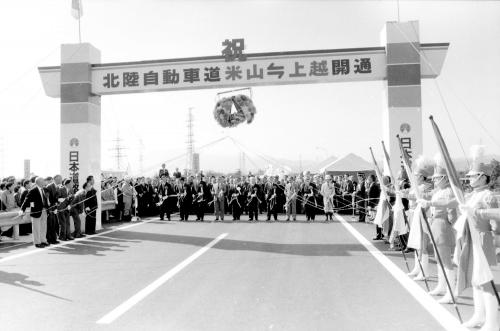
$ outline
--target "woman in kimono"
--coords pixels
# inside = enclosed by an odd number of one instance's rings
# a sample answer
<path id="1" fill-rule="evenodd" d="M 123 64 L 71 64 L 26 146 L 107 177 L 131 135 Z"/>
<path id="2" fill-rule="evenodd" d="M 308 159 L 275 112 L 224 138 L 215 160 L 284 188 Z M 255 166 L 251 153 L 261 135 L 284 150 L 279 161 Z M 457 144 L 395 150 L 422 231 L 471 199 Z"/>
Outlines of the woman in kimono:
<path id="1" fill-rule="evenodd" d="M 335 187 L 332 181 L 331 175 L 326 175 L 325 180 L 321 187 L 321 194 L 323 197 L 323 206 L 326 217 L 326 221 L 330 220 L 334 220 L 332 218 L 334 210 L 334 205 Z"/>

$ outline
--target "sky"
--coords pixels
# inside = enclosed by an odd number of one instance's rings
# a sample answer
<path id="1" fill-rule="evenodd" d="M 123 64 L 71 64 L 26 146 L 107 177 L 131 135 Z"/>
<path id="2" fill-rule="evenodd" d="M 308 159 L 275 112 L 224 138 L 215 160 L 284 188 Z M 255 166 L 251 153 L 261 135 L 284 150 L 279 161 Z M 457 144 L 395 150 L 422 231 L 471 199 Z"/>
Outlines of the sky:
<path id="1" fill-rule="evenodd" d="M 331 155 L 340 156 L 352 152 L 369 160 L 369 146 L 382 139 L 383 82 L 340 83 L 257 87 L 251 88 L 257 112 L 254 122 L 231 129 L 222 129 L 213 118 L 217 90 L 166 92 L 104 96 L 102 100 L 102 169 L 116 168 L 111 149 L 118 134 L 123 140 L 127 159 L 122 161 L 135 173 L 141 170 L 147 173 L 157 169 L 162 162 L 177 158 L 166 166 L 184 168 L 186 145 L 188 108 L 193 106 L 195 148 L 200 154 L 201 168 L 232 172 L 239 167 L 240 151 L 229 139 L 208 147 L 202 147 L 224 136 L 232 137 L 246 146 L 245 169 L 267 166 L 270 158 L 311 161 L 319 161 Z M 89 42 L 102 51 L 102 62 L 112 62 L 218 55 L 224 39 L 245 38 L 246 53 L 380 46 L 380 32 L 386 21 L 398 20 L 396 1 L 251 1 L 83 0 L 82 41 Z M 438 151 L 427 117 L 432 114 L 439 125 L 453 157 L 465 156 L 453 128 L 454 123 L 464 149 L 468 151 L 471 145 L 481 143 L 487 146 L 487 153 L 500 154 L 500 1 L 400 1 L 400 21 L 420 20 L 420 40 L 424 43 L 451 42 L 440 77 L 436 80 L 422 80 L 422 89 L 424 132 L 424 154 L 431 156 Z M 60 43 L 78 43 L 78 23 L 70 14 L 71 0 L 0 1 L 0 34 L 2 78 L 0 82 L 0 177 L 10 175 L 23 176 L 23 159 L 30 159 L 32 172 L 51 176 L 59 171 L 59 151 L 60 109 L 59 100 L 44 95 L 37 66 L 60 65 Z M 445 104 L 452 119 L 447 116 Z"/>

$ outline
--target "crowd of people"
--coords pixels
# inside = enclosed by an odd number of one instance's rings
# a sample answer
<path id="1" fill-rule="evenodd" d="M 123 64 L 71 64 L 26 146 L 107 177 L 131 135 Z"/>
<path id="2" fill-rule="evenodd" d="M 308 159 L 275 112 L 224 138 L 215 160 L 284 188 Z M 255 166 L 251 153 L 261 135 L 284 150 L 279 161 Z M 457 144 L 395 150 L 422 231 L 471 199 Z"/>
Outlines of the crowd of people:
<path id="1" fill-rule="evenodd" d="M 102 179 L 102 201 L 115 201 L 116 209 L 111 213 L 114 218 L 123 221 L 130 221 L 133 216 L 143 217 L 159 215 L 161 220 L 171 221 L 174 216 L 181 221 L 205 221 L 205 214 L 215 214 L 215 221 L 231 220 L 236 221 L 242 220 L 242 215 L 249 221 L 258 221 L 259 217 L 268 221 L 275 221 L 281 218 L 287 221 L 297 221 L 297 214 L 305 214 L 307 221 L 315 221 L 317 215 L 325 215 L 324 221 L 331 221 L 335 212 L 358 212 L 360 221 L 365 222 L 366 206 L 377 206 L 378 194 L 376 190 L 367 190 L 369 181 L 376 182 L 373 174 L 365 178 L 365 173 L 358 173 L 356 179 L 351 175 L 336 176 L 324 175 L 312 175 L 307 172 L 299 175 L 269 176 L 205 176 L 201 173 L 183 177 L 177 169 L 170 177 L 168 170 L 162 168 L 156 177 L 150 178 L 141 177 L 135 178 L 127 177 L 121 181 L 116 178 Z"/>
<path id="2" fill-rule="evenodd" d="M 67 241 L 76 238 L 85 237 L 85 234 L 95 234 L 96 214 L 98 209 L 97 192 L 93 187 L 94 183 L 94 177 L 90 175 L 80 189 L 73 186 L 73 181 L 69 179 L 63 179 L 61 175 L 43 178 L 34 176 L 29 179 L 17 182 L 14 177 L 5 178 L 0 185 L 0 212 L 17 212 L 18 214 L 15 218 L 23 218 L 26 222 L 19 224 L 4 226 L 0 229 L 2 236 L 9 236 L 15 239 L 19 239 L 19 235 L 24 235 L 32 233 L 35 247 L 40 248 L 57 244 L 61 241 Z M 74 229 L 70 228 L 70 223 L 71 218 Z M 80 219 L 84 214 L 84 220 Z"/>

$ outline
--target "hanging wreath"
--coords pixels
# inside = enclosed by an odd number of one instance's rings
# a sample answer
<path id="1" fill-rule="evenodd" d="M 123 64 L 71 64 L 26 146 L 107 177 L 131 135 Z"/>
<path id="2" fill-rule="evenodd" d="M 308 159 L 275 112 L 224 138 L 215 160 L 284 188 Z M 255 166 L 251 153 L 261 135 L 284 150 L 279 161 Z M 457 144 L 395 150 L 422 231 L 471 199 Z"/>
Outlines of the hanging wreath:
<path id="1" fill-rule="evenodd" d="M 229 127 L 234 127 L 246 121 L 249 125 L 253 121 L 256 111 L 256 109 L 251 99 L 245 95 L 238 95 L 230 97 L 221 99 L 217 103 L 214 110 L 214 117 L 217 122 L 224 128 Z M 236 111 L 235 113 L 231 113 L 233 104 L 234 104 Z"/>

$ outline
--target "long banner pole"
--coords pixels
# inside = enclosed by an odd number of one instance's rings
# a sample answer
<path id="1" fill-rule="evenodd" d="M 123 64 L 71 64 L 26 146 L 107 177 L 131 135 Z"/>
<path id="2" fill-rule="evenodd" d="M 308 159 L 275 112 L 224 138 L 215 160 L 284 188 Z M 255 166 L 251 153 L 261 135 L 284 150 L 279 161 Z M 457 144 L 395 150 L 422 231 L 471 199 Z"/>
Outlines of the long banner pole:
<path id="1" fill-rule="evenodd" d="M 401 198 L 399 197 L 398 196 L 400 191 L 398 186 L 395 180 L 392 170 L 390 166 L 390 159 L 385 146 L 384 142 L 382 140 L 382 145 L 386 162 L 388 167 L 389 174 L 392 182 L 394 186 L 394 189 L 396 193 L 396 199 Z M 410 270 L 404 249 L 401 249 L 402 254 L 406 265 L 408 270 L 409 273 L 411 271 Z M 405 222 L 409 230 L 409 225 L 407 219 L 404 209 L 403 208 L 403 213 Z M 405 242 L 403 246 L 407 246 Z M 395 219 L 395 216 L 392 217 Z M 402 237 L 400 236 L 401 241 Z M 394 209 L 393 207 L 393 211 L 394 213 Z"/>

